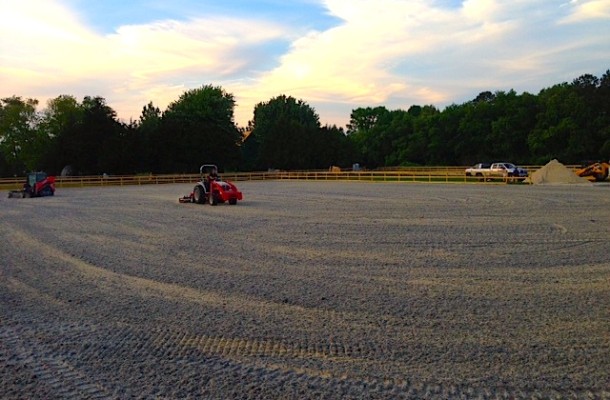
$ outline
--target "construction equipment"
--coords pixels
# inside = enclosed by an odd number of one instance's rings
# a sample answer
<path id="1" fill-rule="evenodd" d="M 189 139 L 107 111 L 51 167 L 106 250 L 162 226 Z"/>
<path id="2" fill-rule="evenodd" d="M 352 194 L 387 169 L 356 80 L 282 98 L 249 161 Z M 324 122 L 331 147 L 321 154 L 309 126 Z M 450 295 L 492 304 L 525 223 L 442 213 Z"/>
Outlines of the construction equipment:
<path id="1" fill-rule="evenodd" d="M 610 164 L 606 162 L 592 162 L 575 171 L 577 175 L 581 177 L 585 177 L 591 181 L 600 182 L 606 180 L 608 177 L 610 168 Z"/>
<path id="2" fill-rule="evenodd" d="M 227 202 L 232 205 L 237 204 L 237 201 L 243 199 L 243 195 L 232 182 L 222 180 L 218 175 L 218 170 L 215 164 L 205 164 L 200 167 L 201 180 L 195 184 L 192 194 L 179 198 L 179 203 L 195 203 L 202 204 L 207 202 L 211 205 L 215 205 Z"/>
<path id="3" fill-rule="evenodd" d="M 27 198 L 34 197 L 53 196 L 55 192 L 55 176 L 49 176 L 44 172 L 32 172 L 27 175 L 26 180 L 21 190 L 11 190 L 8 195 L 9 198 Z"/>

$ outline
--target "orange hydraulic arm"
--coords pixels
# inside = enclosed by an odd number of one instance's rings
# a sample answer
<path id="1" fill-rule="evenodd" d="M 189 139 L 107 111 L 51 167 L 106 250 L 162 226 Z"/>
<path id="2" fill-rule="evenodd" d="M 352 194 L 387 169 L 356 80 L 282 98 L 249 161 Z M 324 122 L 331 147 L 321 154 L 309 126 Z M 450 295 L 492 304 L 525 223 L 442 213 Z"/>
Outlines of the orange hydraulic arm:
<path id="1" fill-rule="evenodd" d="M 610 164 L 603 162 L 596 162 L 580 169 L 576 171 L 577 176 L 585 177 L 591 181 L 603 181 L 608 178 L 610 168 Z"/>

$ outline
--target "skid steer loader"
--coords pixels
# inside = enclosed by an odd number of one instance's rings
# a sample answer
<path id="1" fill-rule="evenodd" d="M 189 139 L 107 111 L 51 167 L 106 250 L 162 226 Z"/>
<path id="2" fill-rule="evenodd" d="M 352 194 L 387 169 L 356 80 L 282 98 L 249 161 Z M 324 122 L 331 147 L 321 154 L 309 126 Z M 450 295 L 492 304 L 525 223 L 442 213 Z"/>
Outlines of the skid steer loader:
<path id="1" fill-rule="evenodd" d="M 55 192 L 55 176 L 49 176 L 44 172 L 32 172 L 27 175 L 26 180 L 21 190 L 10 190 L 8 197 L 11 198 L 27 198 L 34 197 L 53 196 Z"/>

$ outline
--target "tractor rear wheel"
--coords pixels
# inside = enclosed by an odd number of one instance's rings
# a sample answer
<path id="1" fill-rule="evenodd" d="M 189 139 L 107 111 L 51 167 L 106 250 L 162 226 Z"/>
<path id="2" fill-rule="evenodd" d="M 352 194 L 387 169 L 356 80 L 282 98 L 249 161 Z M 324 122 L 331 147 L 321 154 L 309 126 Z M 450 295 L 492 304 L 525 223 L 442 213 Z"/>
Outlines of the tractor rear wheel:
<path id="1" fill-rule="evenodd" d="M 198 204 L 202 204 L 204 201 L 204 195 L 203 190 L 201 186 L 197 186 L 194 188 L 193 195 L 193 201 Z"/>

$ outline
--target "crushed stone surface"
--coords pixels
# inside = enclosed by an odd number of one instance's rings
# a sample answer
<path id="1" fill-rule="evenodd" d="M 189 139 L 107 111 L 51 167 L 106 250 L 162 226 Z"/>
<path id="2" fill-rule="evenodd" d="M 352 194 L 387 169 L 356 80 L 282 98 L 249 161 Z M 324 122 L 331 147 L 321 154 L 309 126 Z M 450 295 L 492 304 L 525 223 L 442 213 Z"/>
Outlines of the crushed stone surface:
<path id="1" fill-rule="evenodd" d="M 115 188 L 58 189 L 55 197 L 32 199 L 0 199 L 0 389 L 3 399 L 521 399 L 543 398 L 610 399 L 610 261 L 610 187 L 581 185 L 477 185 L 267 181 L 237 183 L 246 199 L 236 205 L 178 204 L 178 198 L 191 191 L 192 185 L 152 185 Z"/>

